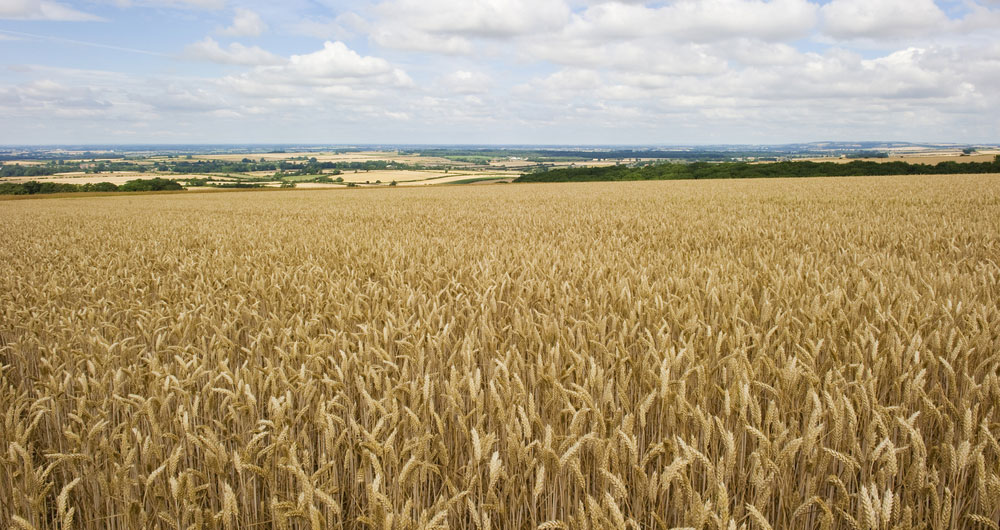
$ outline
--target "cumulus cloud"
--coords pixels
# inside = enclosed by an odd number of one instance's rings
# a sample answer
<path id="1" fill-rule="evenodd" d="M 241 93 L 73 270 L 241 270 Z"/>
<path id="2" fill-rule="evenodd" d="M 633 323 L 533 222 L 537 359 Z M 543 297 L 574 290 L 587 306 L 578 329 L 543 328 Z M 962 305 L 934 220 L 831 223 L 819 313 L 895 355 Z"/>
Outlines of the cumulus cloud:
<path id="1" fill-rule="evenodd" d="M 600 39 L 632 39 L 639 36 L 659 35 L 692 42 L 706 42 L 737 37 L 771 40 L 795 39 L 807 35 L 817 22 L 817 6 L 805 0 L 679 0 L 660 7 L 612 2 L 593 5 L 574 18 L 564 31 L 573 36 Z"/>
<path id="2" fill-rule="evenodd" d="M 234 18 L 232 24 L 228 27 L 221 30 L 221 34 L 232 36 L 244 36 L 255 37 L 260 35 L 266 31 L 268 26 L 257 13 L 251 10 L 242 8 L 236 8 Z"/>
<path id="3" fill-rule="evenodd" d="M 74 21 L 101 21 L 100 17 L 77 10 L 58 2 L 30 0 L 2 0 L 0 4 L 0 19 L 27 20 Z"/>
<path id="4" fill-rule="evenodd" d="M 819 6 L 806 0 L 677 0 L 661 5 L 644 2 L 594 2 L 575 13 L 563 0 L 471 0 L 458 9 L 445 0 L 391 0 L 377 6 L 378 23 L 373 23 L 371 37 L 378 45 L 396 49 L 454 54 L 468 54 L 474 50 L 476 41 L 486 39 L 516 40 L 522 37 L 542 43 L 548 42 L 570 54 L 581 45 L 598 46 L 654 38 L 676 42 L 703 43 L 735 38 L 749 38 L 768 41 L 779 41 L 806 37 L 818 22 Z"/>
<path id="5" fill-rule="evenodd" d="M 184 57 L 191 59 L 226 64 L 250 66 L 265 65 L 274 65 L 285 63 L 284 59 L 257 46 L 247 46 L 234 42 L 224 48 L 216 41 L 209 36 L 201 41 L 191 44 L 185 48 Z"/>
<path id="6" fill-rule="evenodd" d="M 948 27 L 951 23 L 947 15 L 931 0 L 833 0 L 821 8 L 824 22 L 824 31 L 835 38 L 869 38 L 880 39 L 895 37 L 917 36 L 940 31 Z"/>
<path id="7" fill-rule="evenodd" d="M 681 123 L 704 139 L 708 129 L 721 127 L 730 142 L 739 138 L 738 133 L 774 138 L 794 128 L 793 136 L 823 133 L 819 123 L 846 134 L 890 137 L 906 131 L 914 132 L 913 124 L 938 123 L 933 134 L 955 134 L 960 123 L 983 134 L 991 128 L 990 108 L 1000 100 L 989 88 L 1000 79 L 994 56 L 1000 49 L 912 47 L 869 59 L 857 53 L 835 48 L 825 53 L 797 53 L 778 64 L 753 64 L 740 68 L 727 68 L 706 76 L 661 75 L 649 72 L 617 73 L 584 68 L 563 68 L 552 74 L 538 76 L 513 88 L 514 100 L 529 105 L 530 113 L 563 125 L 579 121 L 592 124 L 612 123 L 616 115 L 621 125 L 631 125 L 637 130 Z M 970 118 L 972 110 L 984 113 L 982 117 Z M 746 131 L 745 124 L 753 122 L 755 129 Z"/>
<path id="8" fill-rule="evenodd" d="M 467 54 L 473 51 L 473 39 L 504 39 L 527 34 L 559 30 L 569 19 L 572 10 L 561 0 L 466 0 L 458 7 L 451 0 L 390 0 L 379 4 L 374 9 L 380 21 L 372 32 L 372 39 L 381 46 L 402 50 L 436 52 L 450 54 Z"/>
<path id="9" fill-rule="evenodd" d="M 376 29 L 371 35 L 372 40 L 380 46 L 393 49 L 420 52 L 429 52 L 448 55 L 459 55 L 472 53 L 473 45 L 471 41 L 464 37 L 452 35 L 437 35 L 405 27 Z"/>
<path id="10" fill-rule="evenodd" d="M 311 53 L 300 55 L 292 55 L 287 65 L 283 68 L 283 72 L 302 78 L 367 78 L 391 73 L 395 71 L 387 61 L 381 58 L 369 56 L 362 56 L 342 42 L 334 42 L 326 41 L 322 50 Z"/>
<path id="11" fill-rule="evenodd" d="M 725 58 L 713 54 L 707 46 L 692 43 L 684 44 L 666 43 L 654 40 L 644 41 L 602 43 L 574 40 L 555 40 L 539 39 L 525 44 L 523 57 L 525 61 L 531 58 L 545 60 L 559 65 L 576 67 L 599 68 L 679 75 L 704 75 L 719 71 L 727 67 Z"/>
<path id="12" fill-rule="evenodd" d="M 488 74 L 481 72 L 475 72 L 464 70 L 459 70 L 440 78 L 439 83 L 446 91 L 462 94 L 482 94 L 487 93 L 494 82 L 493 78 Z"/>
<path id="13" fill-rule="evenodd" d="M 571 11 L 562 0 L 466 0 L 458 7 L 452 0 L 393 0 L 377 5 L 376 10 L 384 19 L 400 21 L 413 28 L 435 34 L 462 35 L 476 37 L 505 37 L 560 27 L 568 18 Z"/>
<path id="14" fill-rule="evenodd" d="M 248 98 L 260 98 L 281 106 L 302 106 L 315 105 L 319 101 L 332 98 L 367 99 L 377 98 L 387 90 L 404 89 L 413 86 L 413 81 L 405 71 L 394 66 L 384 59 L 372 56 L 362 56 L 341 42 L 327 41 L 322 49 L 308 54 L 293 55 L 281 64 L 272 66 L 259 66 L 244 74 L 227 76 L 218 81 L 220 86 Z"/>
<path id="15" fill-rule="evenodd" d="M 603 79 L 600 73 L 595 70 L 578 68 L 566 68 L 544 77 L 537 78 L 529 82 L 515 87 L 514 92 L 528 95 L 541 99 L 565 99 L 581 92 L 591 92 L 603 88 Z"/>
<path id="16" fill-rule="evenodd" d="M 525 61 L 538 59 L 565 66 L 675 75 L 710 75 L 739 64 L 780 64 L 796 60 L 797 49 L 786 43 L 809 35 L 818 23 L 818 7 L 805 0 L 679 0 L 662 6 L 614 2 L 594 4 L 573 15 L 568 23 L 558 32 L 520 38 L 520 58 Z"/>

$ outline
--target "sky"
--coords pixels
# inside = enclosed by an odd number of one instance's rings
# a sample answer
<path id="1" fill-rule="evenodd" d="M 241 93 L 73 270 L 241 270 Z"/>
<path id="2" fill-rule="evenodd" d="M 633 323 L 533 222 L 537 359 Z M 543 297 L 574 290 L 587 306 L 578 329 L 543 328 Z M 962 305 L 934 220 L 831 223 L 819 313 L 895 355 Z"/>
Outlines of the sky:
<path id="1" fill-rule="evenodd" d="M 0 0 L 0 144 L 207 143 L 658 145 L 763 144 L 822 141 L 1000 142 L 1000 0 L 620 0 L 287 0 L 279 2 L 250 0 Z"/>

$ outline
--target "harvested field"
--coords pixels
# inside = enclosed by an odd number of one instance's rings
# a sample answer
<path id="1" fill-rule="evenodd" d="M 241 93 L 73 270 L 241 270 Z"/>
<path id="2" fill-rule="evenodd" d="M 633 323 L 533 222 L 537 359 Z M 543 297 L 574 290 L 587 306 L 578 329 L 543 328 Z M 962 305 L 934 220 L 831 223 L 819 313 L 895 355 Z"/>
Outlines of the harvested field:
<path id="1" fill-rule="evenodd" d="M 421 171 L 399 170 L 373 170 L 368 172 L 362 171 L 356 172 L 346 171 L 335 177 L 341 177 L 346 182 L 362 183 L 367 182 L 373 183 L 379 180 L 383 183 L 388 183 L 394 180 L 401 184 L 407 183 L 424 185 L 439 184 L 472 178 L 489 177 L 515 177 L 519 174 L 512 172 L 488 171 Z"/>
<path id="2" fill-rule="evenodd" d="M 346 188 L 344 184 L 329 183 L 315 182 L 300 182 L 296 184 L 296 189 L 341 189 Z"/>
<path id="3" fill-rule="evenodd" d="M 504 179 L 511 180 L 517 177 L 517 174 L 503 173 L 486 173 L 454 174 L 430 180 L 400 182 L 399 186 L 423 186 L 447 184 L 469 181 L 475 179 L 493 179 L 500 180 Z"/>
<path id="4" fill-rule="evenodd" d="M 9 201 L 0 206 L 0 422 L 0 524 L 25 528 L 371 528 L 658 529 L 681 528 L 996 528 L 1000 506 L 1000 175 L 633 182 L 154 195 Z"/>
<path id="5" fill-rule="evenodd" d="M 368 171 L 360 170 L 356 173 L 352 170 L 347 170 L 338 175 L 329 175 L 333 178 L 339 177 L 344 179 L 345 182 L 351 182 L 362 183 L 366 181 L 374 182 L 380 180 L 385 183 L 395 180 L 400 182 L 414 180 L 422 180 L 440 178 L 450 174 L 443 171 L 419 171 L 397 170 L 374 170 Z"/>

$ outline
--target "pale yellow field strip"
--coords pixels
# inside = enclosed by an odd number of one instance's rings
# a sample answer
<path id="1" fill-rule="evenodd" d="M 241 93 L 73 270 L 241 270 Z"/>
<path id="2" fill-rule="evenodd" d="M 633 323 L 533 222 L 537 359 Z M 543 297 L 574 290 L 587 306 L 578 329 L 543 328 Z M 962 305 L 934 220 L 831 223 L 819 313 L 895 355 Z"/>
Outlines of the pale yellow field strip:
<path id="1" fill-rule="evenodd" d="M 486 173 L 484 174 L 458 175 L 453 175 L 433 180 L 400 182 L 399 186 L 429 186 L 447 184 L 472 179 L 486 178 L 509 179 L 517 178 L 517 175 L 498 173 L 494 174 Z"/>

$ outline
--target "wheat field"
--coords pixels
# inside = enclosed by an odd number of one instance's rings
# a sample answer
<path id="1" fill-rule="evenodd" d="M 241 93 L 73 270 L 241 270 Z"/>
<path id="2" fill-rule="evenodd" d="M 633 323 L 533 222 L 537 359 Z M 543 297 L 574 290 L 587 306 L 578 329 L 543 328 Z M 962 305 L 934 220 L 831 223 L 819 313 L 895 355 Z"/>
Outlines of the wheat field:
<path id="1" fill-rule="evenodd" d="M 694 528 L 999 529 L 1000 497 L 1000 175 L 480 186 L 409 189 L 225 193 L 28 200 L 0 204 L 0 527 L 45 529 L 221 528 L 476 529 Z"/>

